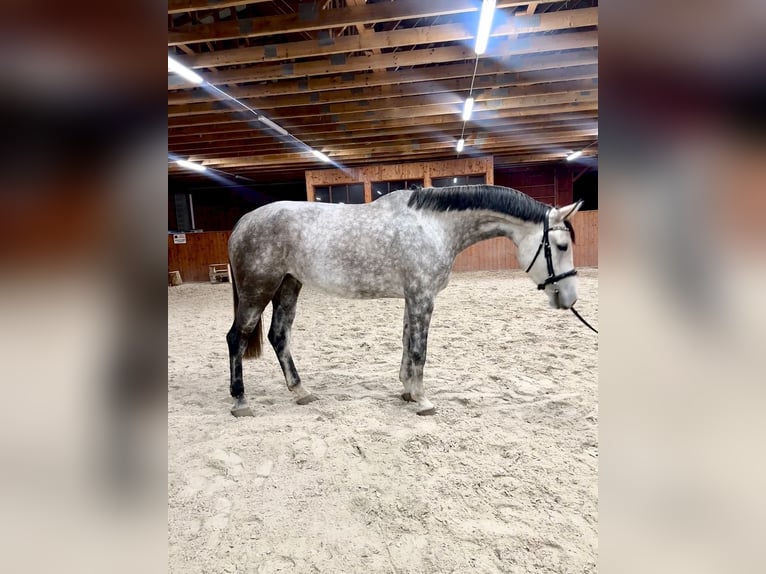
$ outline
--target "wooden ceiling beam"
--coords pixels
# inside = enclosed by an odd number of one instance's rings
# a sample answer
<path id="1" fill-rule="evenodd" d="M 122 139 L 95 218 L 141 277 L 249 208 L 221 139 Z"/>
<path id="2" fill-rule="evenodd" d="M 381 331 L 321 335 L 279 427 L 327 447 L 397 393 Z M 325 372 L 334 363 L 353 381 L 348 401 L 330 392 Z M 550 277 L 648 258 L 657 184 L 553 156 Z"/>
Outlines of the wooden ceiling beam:
<path id="1" fill-rule="evenodd" d="M 359 36 L 363 43 L 371 43 L 375 33 L 373 29 L 369 29 L 365 24 L 356 24 L 355 27 Z M 366 4 L 366 0 L 346 0 L 346 6 L 360 6 Z M 368 49 L 371 54 L 379 54 L 381 51 L 380 47 L 370 47 L 372 48 L 365 49 L 366 52 Z M 340 30 L 335 36 L 341 36 L 343 30 Z"/>
<path id="2" fill-rule="evenodd" d="M 264 83 L 256 86 L 234 86 L 226 90 L 234 97 L 240 99 L 310 93 L 391 85 L 403 85 L 409 83 L 429 81 L 440 81 L 471 77 L 474 69 L 474 63 L 438 66 L 433 68 L 421 68 L 406 70 L 378 72 L 352 73 L 338 75 L 285 80 Z M 554 54 L 516 56 L 502 61 L 493 59 L 480 60 L 476 69 L 477 81 L 482 82 L 493 81 L 484 77 L 509 73 L 543 72 L 566 67 L 598 64 L 597 49 L 586 49 Z M 168 96 L 168 105 L 180 105 L 193 103 L 217 101 L 221 99 L 220 94 L 197 89 L 170 92 Z"/>
<path id="3" fill-rule="evenodd" d="M 367 113 L 393 109 L 416 108 L 426 105 L 447 105 L 462 106 L 468 94 L 468 88 L 461 88 L 460 91 L 447 91 L 420 95 L 385 97 L 367 100 L 345 101 L 329 104 L 300 106 L 296 104 L 291 106 L 275 108 L 267 115 L 276 122 L 276 112 L 281 119 L 289 119 L 329 114 L 336 117 L 335 121 L 342 122 L 344 114 L 359 112 Z M 499 86 L 495 88 L 479 90 L 474 88 L 477 111 L 484 105 L 491 108 L 494 101 L 527 96 L 591 90 L 599 88 L 594 74 L 584 79 L 558 81 L 518 86 Z M 219 123 L 224 117 L 236 120 L 254 119 L 248 111 L 245 116 L 241 116 L 242 111 L 234 111 L 228 108 L 205 114 L 169 116 L 175 118 L 168 122 L 169 126 L 178 127 Z"/>
<path id="4" fill-rule="evenodd" d="M 551 135 L 542 134 L 527 141 L 519 138 L 501 136 L 472 141 L 466 140 L 466 146 L 473 150 L 489 154 L 488 150 L 503 146 L 507 149 L 530 149 L 554 146 L 567 147 L 584 142 L 593 142 L 598 135 L 595 129 L 579 133 L 563 132 Z M 339 162 L 351 161 L 357 157 L 363 157 L 371 153 L 380 153 L 395 152 L 405 156 L 411 153 L 437 149 L 454 149 L 457 138 L 444 138 L 440 140 L 415 144 L 405 140 L 380 142 L 376 145 L 366 146 L 350 146 L 338 149 L 326 148 L 319 148 L 334 161 Z M 288 155 L 295 158 L 312 156 L 305 150 L 287 147 L 281 148 L 262 148 L 260 154 L 228 156 L 216 158 L 203 155 L 191 155 L 190 160 L 211 167 L 246 165 L 274 157 Z"/>
<path id="5" fill-rule="evenodd" d="M 292 122 L 289 129 L 300 135 L 303 131 L 318 127 L 324 129 L 337 125 L 339 129 L 351 132 L 385 126 L 429 125 L 436 126 L 453 122 L 459 116 L 450 108 L 434 115 L 418 114 L 406 117 L 386 118 L 374 120 L 363 118 L 361 120 L 349 119 L 340 124 L 335 124 L 322 117 L 305 119 L 298 122 Z M 476 112 L 472 118 L 472 123 L 503 118 L 520 118 L 563 113 L 591 112 L 598 110 L 598 102 L 596 96 L 587 100 L 554 104 L 550 103 L 535 106 L 517 107 L 489 112 Z M 179 137 L 205 137 L 212 135 L 216 137 L 229 133 L 254 132 L 267 133 L 259 122 L 241 123 L 222 123 L 215 125 L 205 126 L 202 132 L 199 127 L 187 128 L 177 128 L 169 131 L 169 140 Z"/>
<path id="6" fill-rule="evenodd" d="M 264 98 L 252 98 L 245 100 L 248 105 L 259 110 L 271 110 L 279 108 L 299 108 L 303 106 L 340 104 L 344 103 L 350 105 L 354 102 L 366 102 L 394 98 L 425 96 L 442 93 L 450 93 L 457 94 L 468 91 L 470 83 L 461 78 L 439 82 L 423 82 L 370 87 L 363 90 L 336 90 L 324 93 L 298 94 Z M 598 66 L 590 65 L 551 70 L 523 75 L 516 73 L 499 74 L 477 78 L 474 84 L 474 91 L 478 99 L 492 99 L 492 94 L 504 89 L 518 89 L 535 84 L 595 79 L 598 75 Z M 237 111 L 242 110 L 236 104 L 218 101 L 216 102 L 169 106 L 168 117 L 178 117 Z"/>
<path id="7" fill-rule="evenodd" d="M 402 155 L 406 155 L 423 151 L 445 150 L 454 150 L 455 144 L 454 140 L 444 141 L 414 146 L 410 144 L 367 146 L 335 152 L 331 150 L 323 151 L 336 163 L 351 162 L 354 158 L 368 156 L 374 154 L 396 153 Z M 537 147 L 569 147 L 573 144 L 592 140 L 596 137 L 592 132 L 575 135 L 563 135 L 552 137 L 541 137 L 536 139 L 533 144 L 523 143 L 516 145 L 514 141 L 486 139 L 478 146 L 469 146 L 475 152 L 486 154 L 496 149 L 513 150 L 524 150 Z M 298 161 L 303 158 L 312 156 L 307 152 L 280 152 L 266 153 L 259 155 L 208 159 L 192 156 L 191 160 L 209 167 L 224 169 L 228 167 L 243 166 L 266 164 L 273 161 Z"/>
<path id="8" fill-rule="evenodd" d="M 286 34 L 367 24 L 436 16 L 474 12 L 480 10 L 480 4 L 472 0 L 398 0 L 398 1 L 347 7 L 330 10 L 319 10 L 316 4 L 304 4 L 304 8 L 295 13 L 222 22 L 204 25 L 187 25 L 168 31 L 168 45 L 172 45 L 273 35 L 275 31 Z M 501 8 L 526 5 L 526 2 L 498 0 L 496 7 Z"/>
<path id="9" fill-rule="evenodd" d="M 365 130 L 357 130 L 353 132 L 342 131 L 303 133 L 302 141 L 311 145 L 317 142 L 362 141 L 383 137 L 402 135 L 417 137 L 422 134 L 426 134 L 461 131 L 462 121 L 456 121 L 437 126 L 427 125 L 404 126 L 385 128 L 371 126 Z M 480 132 L 504 131 L 509 133 L 528 129 L 550 127 L 565 127 L 577 125 L 592 125 L 596 120 L 597 115 L 593 112 L 589 115 L 576 113 L 573 117 L 555 116 L 535 116 L 531 118 L 519 118 L 512 122 L 505 119 L 472 123 L 468 131 L 473 133 Z M 169 141 L 168 146 L 174 152 L 225 149 L 233 150 L 249 145 L 263 144 L 274 145 L 274 138 L 265 134 L 252 135 L 248 134 L 216 140 L 207 138 L 182 141 Z"/>
<path id="10" fill-rule="evenodd" d="M 373 32 L 364 28 L 364 33 L 357 36 L 339 36 L 321 42 L 316 40 L 218 51 L 179 57 L 179 61 L 190 68 L 202 68 L 275 62 L 279 60 L 315 57 L 417 45 L 470 40 L 475 34 L 475 27 L 465 23 L 447 24 Z M 492 29 L 491 36 L 498 37 L 524 33 L 537 33 L 598 25 L 598 8 L 586 8 L 541 14 L 533 18 L 506 13 L 504 18 L 497 18 L 498 24 Z"/>
<path id="11" fill-rule="evenodd" d="M 419 96 L 374 100 L 366 106 L 357 104 L 341 104 L 318 107 L 298 108 L 280 110 L 284 115 L 269 114 L 270 119 L 279 123 L 285 123 L 281 120 L 304 117 L 308 118 L 329 117 L 334 124 L 355 119 L 362 121 L 372 121 L 379 119 L 424 115 L 437 115 L 451 111 L 456 114 L 460 113 L 464 98 L 460 94 L 444 93 L 423 97 Z M 513 90 L 501 88 L 485 91 L 474 107 L 474 114 L 498 109 L 528 105 L 540 105 L 529 97 L 540 97 L 549 98 L 540 102 L 565 103 L 584 100 L 576 96 L 593 96 L 598 87 L 593 79 L 518 87 Z M 241 113 L 211 114 L 199 116 L 185 116 L 178 118 L 171 118 L 168 122 L 168 128 L 175 128 L 218 124 L 224 122 L 247 122 L 258 121 L 248 112 Z M 564 97 L 557 99 L 557 94 Z"/>
<path id="12" fill-rule="evenodd" d="M 443 133 L 450 134 L 457 137 L 462 132 L 462 124 L 455 121 L 434 126 L 421 126 L 384 128 L 380 127 L 364 131 L 308 134 L 303 141 L 310 145 L 327 145 L 349 141 L 360 141 L 365 142 L 390 137 L 396 137 L 403 134 L 416 138 L 422 134 Z M 581 114 L 568 114 L 569 117 L 557 116 L 538 116 L 515 118 L 511 121 L 504 119 L 473 124 L 465 132 L 471 134 L 504 132 L 515 133 L 531 129 L 568 128 L 573 126 L 590 127 L 598 123 L 597 115 Z M 168 149 L 174 153 L 201 152 L 222 149 L 238 150 L 251 145 L 260 145 L 265 142 L 275 146 L 274 139 L 262 134 L 254 134 L 240 139 L 220 140 L 172 141 L 168 142 Z M 523 122 L 528 119 L 534 122 Z"/>
<path id="13" fill-rule="evenodd" d="M 439 129 L 427 129 L 426 125 L 416 128 L 372 131 L 362 134 L 347 134 L 343 133 L 327 134 L 319 134 L 303 140 L 307 145 L 333 148 L 351 143 L 355 145 L 366 145 L 376 143 L 382 140 L 391 141 L 398 139 L 406 139 L 413 142 L 456 137 L 461 133 L 462 124 L 458 123 L 448 124 Z M 556 122 L 539 122 L 520 125 L 511 125 L 499 122 L 494 125 L 473 126 L 465 131 L 466 137 L 478 138 L 485 135 L 500 136 L 514 136 L 545 131 L 576 129 L 593 129 L 597 124 L 594 118 L 579 118 L 575 120 Z M 276 143 L 271 138 L 251 138 L 244 140 L 214 143 L 202 142 L 195 142 L 183 144 L 172 144 L 168 146 L 172 153 L 187 154 L 239 153 L 246 149 L 273 148 L 278 145 L 292 146 L 289 141 Z"/>
<path id="14" fill-rule="evenodd" d="M 516 165 L 524 163 L 539 162 L 562 161 L 566 158 L 556 153 L 537 153 L 535 154 L 510 155 L 502 154 L 494 155 L 493 160 L 495 166 L 505 166 Z M 598 149 L 594 147 L 584 150 L 582 157 L 592 157 L 598 154 Z"/>
<path id="15" fill-rule="evenodd" d="M 533 15 L 535 11 L 540 2 L 530 2 L 527 8 L 526 13 L 528 15 Z"/>
<path id="16" fill-rule="evenodd" d="M 168 14 L 173 14 L 196 11 L 211 10 L 229 8 L 251 4 L 267 2 L 272 0 L 168 0 Z"/>
<path id="17" fill-rule="evenodd" d="M 426 129 L 439 129 L 442 125 L 450 123 L 463 123 L 459 114 L 445 114 L 440 116 L 419 116 L 379 121 L 347 122 L 333 123 L 317 122 L 309 117 L 306 122 L 292 124 L 292 128 L 302 136 L 326 133 L 343 133 L 351 135 L 388 128 L 405 129 L 419 127 Z M 558 116 L 575 117 L 584 113 L 590 115 L 598 111 L 594 102 L 586 102 L 572 107 L 568 104 L 547 106 L 538 108 L 511 108 L 493 111 L 492 115 L 477 115 L 472 117 L 471 124 L 488 124 L 503 121 L 514 124 L 548 120 Z M 250 137 L 254 132 L 266 137 L 272 137 L 259 125 L 252 127 L 248 125 L 236 130 L 236 126 L 230 127 L 224 124 L 220 126 L 206 126 L 206 131 L 179 129 L 168 133 L 168 141 L 197 141 L 201 138 L 216 140 L 241 139 Z M 523 116 L 519 116 L 518 112 L 528 112 Z"/>
<path id="18" fill-rule="evenodd" d="M 295 174 L 296 179 L 302 179 L 304 170 L 321 168 L 322 166 L 308 158 L 303 161 L 286 164 L 278 162 L 268 165 L 237 167 L 228 168 L 226 172 L 232 175 L 251 176 L 257 177 L 270 174 L 281 176 L 280 179 L 289 174 Z M 545 150 L 534 152 L 494 155 L 493 160 L 495 167 L 508 167 L 540 164 L 563 163 L 565 159 L 566 153 Z M 383 157 L 361 158 L 348 165 L 349 168 L 372 164 L 385 164 L 400 163 L 409 161 L 448 160 L 456 158 L 456 154 L 442 151 L 427 151 L 422 153 L 412 154 L 405 158 L 399 157 Z M 203 175 L 184 169 L 169 163 L 169 171 L 173 172 L 173 177 L 189 181 L 207 181 Z M 583 157 L 593 157 L 598 155 L 598 149 L 594 146 L 583 152 Z M 476 153 L 466 150 L 460 157 L 478 157 L 486 154 Z"/>
<path id="19" fill-rule="evenodd" d="M 213 85 L 242 83 L 329 74 L 338 74 L 371 70 L 375 68 L 392 68 L 451 62 L 475 59 L 474 49 L 467 46 L 449 46 L 440 48 L 433 48 L 394 52 L 364 56 L 344 57 L 342 61 L 336 61 L 329 59 L 281 64 L 271 64 L 223 71 L 205 74 L 204 79 Z M 596 47 L 598 43 L 598 34 L 594 32 L 572 32 L 552 35 L 527 37 L 507 40 L 493 44 L 480 58 L 508 58 L 513 56 L 533 53 Z M 178 75 L 173 74 L 168 76 L 169 90 L 194 86 Z"/>
<path id="20" fill-rule="evenodd" d="M 491 136 L 473 136 L 469 134 L 465 135 L 466 146 L 473 148 L 483 148 L 488 145 L 527 146 L 553 142 L 581 140 L 593 141 L 598 131 L 592 127 L 585 129 L 584 128 L 559 131 L 551 129 L 543 129 L 515 134 L 499 134 Z M 445 147 L 454 147 L 458 137 L 432 136 L 427 138 L 410 139 L 406 138 L 388 139 L 382 142 L 354 143 L 313 146 L 334 159 L 346 154 L 352 154 L 375 149 L 391 148 L 413 150 L 428 149 L 432 146 Z M 243 148 L 236 151 L 224 151 L 184 152 L 184 156 L 195 162 L 201 162 L 274 153 L 288 153 L 292 151 L 289 145 L 277 148 L 260 145 Z"/>

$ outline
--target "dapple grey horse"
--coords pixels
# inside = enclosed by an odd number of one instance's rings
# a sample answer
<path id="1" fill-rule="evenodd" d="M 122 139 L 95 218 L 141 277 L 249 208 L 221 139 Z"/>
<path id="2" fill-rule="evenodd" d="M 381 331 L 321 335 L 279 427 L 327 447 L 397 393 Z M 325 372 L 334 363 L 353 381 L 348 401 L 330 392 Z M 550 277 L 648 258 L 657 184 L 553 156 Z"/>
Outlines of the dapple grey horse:
<path id="1" fill-rule="evenodd" d="M 502 236 L 511 239 L 517 247 L 517 259 L 541 290 L 546 290 L 551 307 L 569 309 L 577 299 L 572 249 L 573 231 L 568 219 L 579 210 L 581 203 L 558 208 L 545 205 L 516 190 L 498 186 L 478 185 L 396 191 L 368 204 L 353 205 L 282 201 L 269 204 L 242 216 L 229 239 L 229 257 L 234 298 L 235 318 L 227 337 L 231 374 L 230 391 L 235 400 L 231 412 L 236 416 L 253 415 L 245 398 L 242 368 L 242 357 L 260 356 L 262 342 L 261 315 L 268 302 L 273 304 L 273 313 L 268 339 L 275 351 L 289 390 L 296 394 L 298 405 L 316 400 L 298 375 L 290 350 L 290 333 L 302 284 L 308 284 L 335 296 L 351 298 L 404 298 L 403 359 L 398 377 L 404 386 L 403 400 L 415 402 L 417 414 L 426 415 L 436 412 L 423 389 L 423 370 L 426 358 L 428 332 L 436 295 L 447 286 L 454 260 L 461 251 L 482 240 Z M 544 247 L 546 257 L 538 257 Z"/>

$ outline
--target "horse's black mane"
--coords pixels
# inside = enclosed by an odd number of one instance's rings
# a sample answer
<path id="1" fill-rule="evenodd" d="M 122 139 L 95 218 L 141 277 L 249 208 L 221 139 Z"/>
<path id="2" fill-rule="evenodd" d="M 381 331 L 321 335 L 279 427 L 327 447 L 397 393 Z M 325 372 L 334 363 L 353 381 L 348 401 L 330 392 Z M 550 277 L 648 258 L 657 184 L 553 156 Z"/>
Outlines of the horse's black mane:
<path id="1" fill-rule="evenodd" d="M 408 206 L 420 209 L 427 209 L 436 211 L 463 210 L 489 210 L 513 216 L 523 220 L 538 223 L 542 222 L 546 216 L 550 207 L 515 189 L 499 186 L 481 184 L 477 185 L 454 186 L 439 188 L 423 188 L 413 191 Z"/>

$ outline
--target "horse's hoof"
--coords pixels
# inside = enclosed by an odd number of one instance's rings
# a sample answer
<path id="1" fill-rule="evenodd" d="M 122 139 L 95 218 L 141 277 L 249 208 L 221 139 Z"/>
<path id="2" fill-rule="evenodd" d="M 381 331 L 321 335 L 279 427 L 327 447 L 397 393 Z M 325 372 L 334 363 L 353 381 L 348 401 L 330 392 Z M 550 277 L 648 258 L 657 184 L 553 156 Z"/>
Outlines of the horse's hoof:
<path id="1" fill-rule="evenodd" d="M 308 395 L 303 397 L 296 400 L 297 405 L 306 405 L 312 402 L 319 400 L 315 395 L 311 394 Z"/>
<path id="2" fill-rule="evenodd" d="M 431 408 L 420 411 L 417 412 L 417 415 L 422 416 L 429 416 L 434 415 L 436 414 L 436 410 L 433 406 Z"/>
<path id="3" fill-rule="evenodd" d="M 414 402 L 411 396 L 411 393 L 403 393 L 401 396 L 402 399 L 406 402 Z"/>
<path id="4" fill-rule="evenodd" d="M 250 417 L 254 416 L 253 412 L 247 404 L 235 404 L 231 409 L 231 414 L 236 417 L 245 417 L 250 416 Z"/>

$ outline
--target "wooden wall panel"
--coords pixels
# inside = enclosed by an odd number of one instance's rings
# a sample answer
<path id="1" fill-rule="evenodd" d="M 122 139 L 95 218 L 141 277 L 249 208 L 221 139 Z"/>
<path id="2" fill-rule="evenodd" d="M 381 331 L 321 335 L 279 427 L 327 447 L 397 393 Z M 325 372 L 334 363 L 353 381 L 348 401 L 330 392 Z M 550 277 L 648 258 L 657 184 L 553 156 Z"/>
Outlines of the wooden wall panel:
<path id="1" fill-rule="evenodd" d="M 168 271 L 180 271 L 181 277 L 184 282 L 209 281 L 208 265 L 226 263 L 228 262 L 227 247 L 230 231 L 215 232 L 186 233 L 186 244 L 174 244 L 173 235 L 168 234 Z"/>
<path id="2" fill-rule="evenodd" d="M 518 268 L 515 245 L 508 239 L 504 238 L 493 238 L 474 245 L 459 254 L 453 267 L 453 271 L 457 272 L 466 271 L 477 271 L 484 270 L 488 271 L 514 269 Z"/>
<path id="3" fill-rule="evenodd" d="M 541 167 L 518 168 L 510 170 L 496 170 L 495 177 L 495 184 L 517 189 L 544 203 L 561 206 L 573 203 L 573 173 L 567 166 Z"/>
<path id="4" fill-rule="evenodd" d="M 572 218 L 573 227 L 575 231 L 576 241 L 574 253 L 574 261 L 576 267 L 598 267 L 598 210 L 593 211 L 579 212 Z"/>

